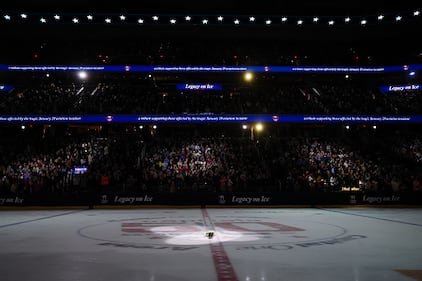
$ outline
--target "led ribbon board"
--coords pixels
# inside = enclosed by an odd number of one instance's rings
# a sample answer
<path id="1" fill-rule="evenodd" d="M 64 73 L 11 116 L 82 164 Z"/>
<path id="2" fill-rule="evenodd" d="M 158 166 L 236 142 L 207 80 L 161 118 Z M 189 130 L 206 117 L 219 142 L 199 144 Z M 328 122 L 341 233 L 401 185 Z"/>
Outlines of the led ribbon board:
<path id="1" fill-rule="evenodd" d="M 169 73 L 173 72 L 176 73 L 190 72 L 195 73 L 206 73 L 253 72 L 296 73 L 373 73 L 396 72 L 422 70 L 422 64 L 415 64 L 411 65 L 387 66 L 366 66 L 357 67 L 355 66 L 157 66 L 137 65 L 131 66 L 127 65 L 123 66 L 80 66 L 58 65 L 0 65 L 0 71 L 35 72 L 71 72 L 80 71 L 103 72 L 143 72 L 158 73 L 162 72 Z"/>
<path id="2" fill-rule="evenodd" d="M 272 123 L 367 123 L 409 123 L 422 122 L 422 116 L 388 116 L 366 115 L 269 115 L 225 115 L 195 114 L 193 115 L 4 115 L 0 116 L 0 123 L 16 123 L 20 124 L 25 123 L 136 123 L 140 124 L 169 123 L 253 123 L 257 122 Z"/>

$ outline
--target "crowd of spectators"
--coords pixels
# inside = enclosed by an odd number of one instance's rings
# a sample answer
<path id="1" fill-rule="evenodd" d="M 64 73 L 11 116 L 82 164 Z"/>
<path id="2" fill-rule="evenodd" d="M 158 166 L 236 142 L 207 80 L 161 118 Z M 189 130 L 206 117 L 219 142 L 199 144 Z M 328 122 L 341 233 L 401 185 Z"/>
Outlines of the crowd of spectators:
<path id="1" fill-rule="evenodd" d="M 88 167 L 92 165 L 94 160 L 107 153 L 107 145 L 105 140 L 101 139 L 69 138 L 71 139 L 60 138 L 60 143 L 55 143 L 48 141 L 31 140 L 19 144 L 7 142 L 3 142 L 0 146 L 1 155 L 0 174 L 0 193 L 25 194 L 39 194 L 65 192 L 74 192 L 78 191 L 75 187 L 81 187 L 81 181 L 86 178 L 75 176 L 75 167 Z"/>
<path id="2" fill-rule="evenodd" d="M 414 161 L 417 163 L 422 163 L 422 143 L 420 139 L 401 139 L 398 143 L 397 141 L 396 151 L 405 157 Z"/>
<path id="3" fill-rule="evenodd" d="M 147 186 L 159 186 L 167 185 L 167 189 L 171 192 L 177 190 L 193 190 L 216 191 L 222 192 L 231 191 L 251 191 L 251 185 L 256 188 L 270 178 L 268 171 L 268 166 L 258 151 L 257 147 L 248 142 L 227 138 L 204 138 L 189 142 L 185 140 L 167 142 L 158 144 L 146 153 L 143 163 L 143 177 Z"/>
<path id="4" fill-rule="evenodd" d="M 289 40 L 287 45 L 285 40 L 276 37 L 262 38 L 255 40 L 237 38 L 201 38 L 201 40 L 192 40 L 181 37 L 177 38 L 155 39 L 147 36 L 140 39 L 132 38 L 125 40 L 124 44 L 118 43 L 119 39 L 105 40 L 98 38 L 81 39 L 61 40 L 46 38 L 22 42 L 20 38 L 10 41 L 4 47 L 5 52 L 0 55 L 1 63 L 14 64 L 42 64 L 46 65 L 55 64 L 104 65 L 241 65 L 355 65 L 361 66 L 374 65 L 410 64 L 420 62 L 420 49 L 412 44 L 403 44 L 393 41 L 386 42 L 382 40 L 360 43 L 355 40 L 350 41 L 310 40 Z M 388 51 L 382 48 L 387 44 L 391 47 Z"/>
<path id="5" fill-rule="evenodd" d="M 417 115 L 422 105 L 421 90 L 406 91 L 385 93 L 380 90 L 381 82 L 356 81 L 336 78 L 329 81 L 322 79 L 307 79 L 303 81 L 280 81 L 280 76 L 272 77 L 258 74 L 254 82 L 236 82 L 224 83 L 222 91 L 188 91 L 176 90 L 176 83 L 185 83 L 185 81 L 171 82 L 161 81 L 159 76 L 117 75 L 94 75 L 82 82 L 73 74 L 68 74 L 59 79 L 38 74 L 28 80 L 16 82 L 15 89 L 9 92 L 3 92 L 0 97 L 0 113 L 5 114 L 192 114 L 208 113 L 213 114 L 325 114 L 410 115 Z"/>
<path id="6" fill-rule="evenodd" d="M 43 133 L 33 138 L 21 138 L 19 143 L 16 136 L 3 134 L 0 143 L 0 192 L 18 194 L 69 192 L 91 187 L 109 188 L 118 191 L 178 192 L 183 191 L 310 191 L 340 191 L 342 187 L 352 186 L 369 191 L 419 190 L 421 176 L 418 170 L 422 161 L 421 138 L 392 136 L 384 133 L 376 137 L 372 136 L 369 143 L 355 137 L 335 138 L 275 134 L 270 138 L 262 137 L 259 142 L 229 134 L 225 137 L 190 135 L 146 139 L 128 134 L 96 136 L 74 135 L 70 137 L 58 134 L 48 140 Z M 209 81 L 223 84 L 222 91 L 200 91 L 176 90 L 175 84 L 201 80 L 202 75 L 180 76 L 176 74 L 119 74 L 89 73 L 90 77 L 79 79 L 72 73 L 25 73 L 17 75 L 8 73 L 2 83 L 12 85 L 14 89 L 0 94 L 0 115 L 59 114 L 281 114 L 400 115 L 418 115 L 422 106 L 421 90 L 384 93 L 378 87 L 398 82 L 386 74 L 381 78 L 372 74 L 373 79 L 318 75 L 307 76 L 296 74 L 283 75 L 266 73 L 256 74 L 252 81 L 246 82 L 232 74 L 225 76 L 204 75 Z M 138 54 L 128 58 L 133 63 L 136 56 L 148 64 L 177 64 L 179 55 L 185 60 L 190 55 L 169 44 L 160 44 L 147 52 L 140 50 Z M 226 65 L 250 65 L 263 63 L 256 54 L 250 55 L 241 50 L 225 50 L 221 46 L 221 52 L 212 52 L 202 61 Z M 271 58 L 272 64 L 288 64 L 299 65 L 308 61 L 307 56 Z M 102 53 L 95 57 L 105 64 L 111 63 L 119 56 Z M 74 168 L 78 166 L 88 166 L 88 173 L 81 175 L 75 174 Z"/>
<path id="7" fill-rule="evenodd" d="M 415 137 L 407 142 L 401 142 L 399 137 L 382 135 L 374 136 L 369 143 L 358 136 L 339 137 L 335 138 L 320 136 L 265 136 L 253 141 L 246 137 L 215 136 L 155 137 L 145 140 L 139 134 L 123 133 L 100 136 L 92 135 L 57 136 L 49 140 L 33 138 L 14 145 L 3 140 L 1 145 L 0 186 L 1 193 L 26 194 L 75 192 L 89 189 L 106 190 L 120 192 L 160 192 L 171 193 L 189 191 L 208 192 L 255 191 L 288 192 L 303 191 L 340 192 L 343 187 L 354 187 L 364 191 L 396 192 L 403 191 L 420 191 L 421 171 L 420 137 Z M 87 167 L 87 172 L 83 174 L 75 174 L 75 167 Z M 401 143 L 395 147 L 393 143 Z M 379 146 L 381 139 L 384 144 Z"/>
<path id="8" fill-rule="evenodd" d="M 284 171 L 281 189 L 291 191 L 307 190 L 312 191 L 340 191 L 344 188 L 357 188 L 362 191 L 393 192 L 419 190 L 419 183 L 421 179 L 420 166 L 416 158 L 412 158 L 409 162 L 403 159 L 403 155 L 395 154 L 393 147 L 386 147 L 376 149 L 369 154 L 363 152 L 360 147 L 361 143 L 349 143 L 350 140 L 345 141 L 321 139 L 291 139 L 277 158 L 273 160 L 274 169 Z"/>

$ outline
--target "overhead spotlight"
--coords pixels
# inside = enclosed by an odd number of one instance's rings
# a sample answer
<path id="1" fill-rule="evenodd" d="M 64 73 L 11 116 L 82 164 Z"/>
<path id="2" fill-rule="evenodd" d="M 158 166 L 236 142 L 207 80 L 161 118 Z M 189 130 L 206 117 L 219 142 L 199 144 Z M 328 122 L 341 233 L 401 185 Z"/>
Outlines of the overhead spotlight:
<path id="1" fill-rule="evenodd" d="M 202 22 L 202 24 L 206 25 L 207 23 L 208 25 L 208 20 L 207 19 L 203 19 Z"/>
<path id="2" fill-rule="evenodd" d="M 319 19 L 318 17 L 314 17 L 313 20 L 314 23 L 316 23 L 320 20 Z"/>
<path id="3" fill-rule="evenodd" d="M 111 19 L 110 18 L 106 18 L 105 21 L 108 25 L 109 24 L 111 23 Z"/>
<path id="4" fill-rule="evenodd" d="M 351 18 L 350 17 L 346 17 L 345 19 L 345 23 L 349 23 L 351 20 Z"/>
<path id="5" fill-rule="evenodd" d="M 384 15 L 380 15 L 376 18 L 379 20 L 383 20 L 384 19 Z"/>
<path id="6" fill-rule="evenodd" d="M 378 128 L 376 127 L 378 126 L 374 125 L 371 127 L 375 130 Z"/>
<path id="7" fill-rule="evenodd" d="M 234 24 L 238 25 L 240 23 L 239 19 L 235 19 L 234 22 Z"/>
<path id="8" fill-rule="evenodd" d="M 261 131 L 263 130 L 263 124 L 261 123 L 257 123 L 255 126 L 256 131 L 260 132 Z"/>
<path id="9" fill-rule="evenodd" d="M 270 25 L 272 21 L 269 19 L 268 19 L 264 22 L 268 25 Z"/>
<path id="10" fill-rule="evenodd" d="M 82 71 L 78 72 L 78 77 L 81 79 L 86 79 L 87 77 L 87 73 L 85 71 Z"/>
<path id="11" fill-rule="evenodd" d="M 251 22 L 255 22 L 255 17 L 251 16 L 253 17 L 249 17 L 249 21 Z"/>
<path id="12" fill-rule="evenodd" d="M 395 20 L 397 21 L 401 21 L 402 20 L 402 16 L 398 15 L 400 16 L 396 16 Z"/>
<path id="13" fill-rule="evenodd" d="M 44 18 L 40 18 L 40 22 L 42 23 L 46 23 L 48 21 Z"/>
<path id="14" fill-rule="evenodd" d="M 351 126 L 347 125 L 344 127 L 348 130 L 351 128 L 349 127 Z"/>
<path id="15" fill-rule="evenodd" d="M 415 10 L 417 11 L 414 11 L 413 15 L 415 16 L 419 16 L 420 15 L 420 11 L 419 10 Z"/>
<path id="16" fill-rule="evenodd" d="M 122 15 L 120 15 L 120 20 L 122 21 L 126 20 L 126 16 Z"/>
<path id="17" fill-rule="evenodd" d="M 155 21 L 158 21 L 159 19 L 159 17 L 158 16 L 154 16 L 151 18 Z"/>
<path id="18" fill-rule="evenodd" d="M 248 129 L 248 127 L 245 123 L 244 125 L 243 123 L 242 128 L 244 130 Z"/>
<path id="19" fill-rule="evenodd" d="M 297 21 L 298 26 L 299 25 L 302 25 L 303 23 L 303 19 L 302 21 L 301 19 Z"/>
<path id="20" fill-rule="evenodd" d="M 26 19 L 27 18 L 27 14 L 22 14 L 20 15 L 22 19 Z"/>
<path id="21" fill-rule="evenodd" d="M 367 24 L 367 20 L 363 19 L 363 21 L 362 19 L 360 23 L 362 24 L 360 25 L 366 25 Z"/>
<path id="22" fill-rule="evenodd" d="M 172 24 L 176 24 L 176 19 L 170 19 L 170 23 Z"/>
<path id="23" fill-rule="evenodd" d="M 144 22 L 145 21 L 141 18 L 139 18 L 138 21 L 139 24 L 143 24 Z"/>
<path id="24" fill-rule="evenodd" d="M 411 77 L 415 76 L 416 74 L 416 72 L 415 71 L 411 71 L 411 73 L 410 71 L 408 75 Z"/>
<path id="25" fill-rule="evenodd" d="M 11 16 L 6 14 L 5 16 L 4 14 L 4 19 L 9 21 L 10 19 L 11 21 Z"/>
<path id="26" fill-rule="evenodd" d="M 87 15 L 87 19 L 91 21 L 92 19 L 93 21 L 93 16 L 91 15 Z"/>
<path id="27" fill-rule="evenodd" d="M 190 21 L 191 20 L 191 16 L 186 16 L 185 19 L 186 21 Z"/>
<path id="28" fill-rule="evenodd" d="M 330 25 L 334 25 L 335 21 L 334 23 L 334 20 L 331 20 L 327 23 Z"/>
<path id="29" fill-rule="evenodd" d="M 253 78 L 253 74 L 250 72 L 246 72 L 244 75 L 244 80 L 247 81 L 251 81 Z"/>
<path id="30" fill-rule="evenodd" d="M 55 16 L 54 14 L 54 19 L 56 20 L 60 20 L 60 16 L 56 14 Z"/>
<path id="31" fill-rule="evenodd" d="M 218 16 L 217 19 L 220 23 L 221 22 L 223 21 L 223 17 L 222 16 Z"/>
<path id="32" fill-rule="evenodd" d="M 78 18 L 74 18 L 73 17 L 72 22 L 76 24 L 79 23 L 79 22 Z"/>
<path id="33" fill-rule="evenodd" d="M 287 21 L 287 17 L 282 17 L 281 20 L 282 22 L 286 22 Z"/>

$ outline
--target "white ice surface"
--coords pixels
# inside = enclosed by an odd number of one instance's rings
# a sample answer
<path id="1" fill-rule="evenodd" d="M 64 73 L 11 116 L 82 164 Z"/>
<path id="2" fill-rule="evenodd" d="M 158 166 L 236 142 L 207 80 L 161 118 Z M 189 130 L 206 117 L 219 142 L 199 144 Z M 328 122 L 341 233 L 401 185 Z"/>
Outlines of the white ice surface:
<path id="1" fill-rule="evenodd" d="M 0 211 L 0 280 L 5 281 L 161 281 L 218 281 L 210 243 L 220 243 L 223 247 L 239 281 L 267 281 L 271 280 L 306 281 L 379 281 L 406 281 L 414 280 L 399 273 L 395 270 L 422 270 L 422 209 L 354 209 L 207 209 L 207 220 L 200 209 L 162 209 L 58 211 Z M 207 230 L 215 230 L 216 237 L 210 239 L 205 236 Z"/>

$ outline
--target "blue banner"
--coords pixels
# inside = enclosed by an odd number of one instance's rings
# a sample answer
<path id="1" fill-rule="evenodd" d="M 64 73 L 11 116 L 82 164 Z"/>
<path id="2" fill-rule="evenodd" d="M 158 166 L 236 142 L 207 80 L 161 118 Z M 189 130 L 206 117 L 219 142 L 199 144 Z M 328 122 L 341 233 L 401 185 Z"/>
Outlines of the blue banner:
<path id="1" fill-rule="evenodd" d="M 351 116 L 347 115 L 208 115 L 195 114 L 193 115 L 18 115 L 0 116 L 0 123 L 152 123 L 244 123 L 254 123 L 258 122 L 271 123 L 399 123 L 422 122 L 422 116 L 389 116 L 355 115 Z"/>
<path id="2" fill-rule="evenodd" d="M 381 86 L 380 89 L 381 91 L 386 93 L 389 92 L 397 92 L 410 91 L 414 91 L 421 90 L 422 88 L 422 84 L 412 84 L 410 85 L 399 85 Z"/>
<path id="3" fill-rule="evenodd" d="M 390 72 L 411 71 L 422 70 L 422 64 L 414 64 L 412 65 L 386 66 L 151 66 L 139 65 L 131 66 L 127 65 L 123 66 L 77 66 L 55 65 L 0 65 L 0 71 L 50 71 L 48 72 L 62 71 L 66 72 L 71 71 L 113 72 L 214 72 L 218 73 L 231 72 L 277 72 L 286 73 L 290 72 L 305 73 L 309 72 L 312 73 L 377 73 Z"/>
<path id="4" fill-rule="evenodd" d="M 15 88 L 11 85 L 8 85 L 0 84 L 0 91 L 1 91 L 7 92 L 12 90 Z"/>
<path id="5" fill-rule="evenodd" d="M 177 84 L 176 87 L 177 90 L 182 90 L 201 91 L 209 91 L 222 90 L 222 84 L 211 84 L 205 83 L 207 84 L 201 83 L 185 83 L 183 84 Z"/>

